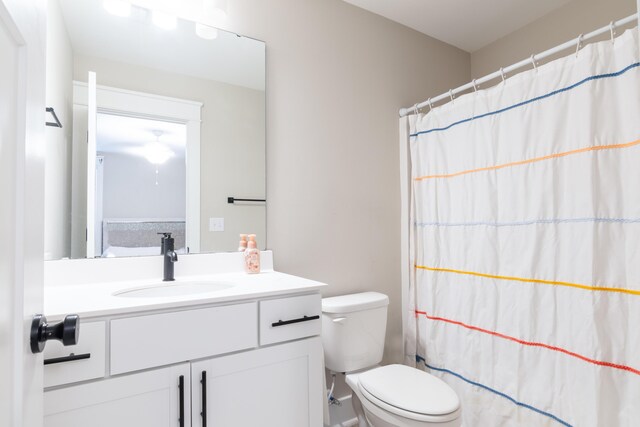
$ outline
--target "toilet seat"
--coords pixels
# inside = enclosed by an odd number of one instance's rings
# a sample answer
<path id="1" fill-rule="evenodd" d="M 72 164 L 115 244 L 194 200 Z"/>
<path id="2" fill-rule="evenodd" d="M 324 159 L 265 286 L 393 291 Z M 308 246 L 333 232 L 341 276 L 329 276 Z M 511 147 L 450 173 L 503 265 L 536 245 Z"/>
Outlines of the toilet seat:
<path id="1" fill-rule="evenodd" d="M 454 390 L 440 379 L 423 371 L 403 365 L 387 365 L 361 373 L 358 377 L 358 389 L 367 400 L 378 407 L 393 414 L 416 421 L 435 422 L 445 422 L 457 419 L 460 415 L 460 401 Z"/>

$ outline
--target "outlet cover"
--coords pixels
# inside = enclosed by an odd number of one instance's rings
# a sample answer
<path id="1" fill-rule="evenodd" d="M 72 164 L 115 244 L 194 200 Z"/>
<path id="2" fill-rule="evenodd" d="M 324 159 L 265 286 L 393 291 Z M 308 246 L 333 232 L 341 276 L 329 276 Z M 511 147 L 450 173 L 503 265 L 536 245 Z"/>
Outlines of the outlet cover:
<path id="1" fill-rule="evenodd" d="M 224 230 L 224 218 L 210 218 L 209 221 L 209 230 L 212 232 L 223 232 Z"/>

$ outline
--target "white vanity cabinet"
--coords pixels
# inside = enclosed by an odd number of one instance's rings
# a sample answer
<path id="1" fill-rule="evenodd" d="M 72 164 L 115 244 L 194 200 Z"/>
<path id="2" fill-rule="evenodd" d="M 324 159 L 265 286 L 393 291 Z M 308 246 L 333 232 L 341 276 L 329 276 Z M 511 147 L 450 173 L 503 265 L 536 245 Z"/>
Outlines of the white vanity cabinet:
<path id="1" fill-rule="evenodd" d="M 44 426 L 49 427 L 182 427 L 191 426 L 190 413 L 191 390 L 190 379 L 191 371 L 188 362 L 170 367 L 157 369 L 150 371 L 52 390 L 45 392 L 44 407 Z"/>
<path id="2" fill-rule="evenodd" d="M 82 340 L 72 347 L 64 347 L 60 341 L 49 342 L 44 350 L 44 388 L 50 388 L 55 386 L 105 377 L 106 341 L 106 321 L 90 322 L 81 324 Z"/>
<path id="3" fill-rule="evenodd" d="M 245 303 L 157 314 L 144 315 L 119 319 L 111 321 L 110 364 L 110 374 L 115 375 L 160 366 L 258 347 L 257 315 L 258 309 L 257 302 Z"/>
<path id="4" fill-rule="evenodd" d="M 322 347 L 320 337 L 312 338 L 198 362 L 192 364 L 192 426 L 197 427 L 238 427 L 242 426 L 285 427 L 322 426 L 322 406 L 323 392 L 321 364 Z"/>
<path id="5" fill-rule="evenodd" d="M 106 373 L 101 377 L 75 375 L 73 369 L 88 361 L 72 361 L 61 365 L 69 374 L 56 373 L 55 386 L 45 390 L 45 427 L 78 427 L 93 426 L 144 427 L 148 426 L 193 427 L 322 427 L 323 380 L 320 329 L 321 298 L 318 293 L 309 294 L 193 308 L 188 307 L 159 313 L 136 313 L 93 323 L 102 327 L 86 328 L 97 332 L 92 340 L 80 334 L 79 345 L 94 346 L 82 350 L 91 353 L 94 361 L 104 363 L 100 371 Z M 103 358 L 95 353 L 101 350 Z"/>

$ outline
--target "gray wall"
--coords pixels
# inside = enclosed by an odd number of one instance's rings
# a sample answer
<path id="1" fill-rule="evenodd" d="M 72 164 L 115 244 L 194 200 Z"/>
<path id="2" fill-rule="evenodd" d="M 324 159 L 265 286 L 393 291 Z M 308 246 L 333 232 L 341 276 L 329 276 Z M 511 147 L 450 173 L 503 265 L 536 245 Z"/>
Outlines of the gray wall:
<path id="1" fill-rule="evenodd" d="M 265 41 L 267 45 L 267 221 L 268 246 L 274 250 L 275 269 L 328 283 L 327 296 L 372 290 L 389 294 L 391 301 L 387 333 L 386 361 L 401 360 L 400 205 L 398 136 L 398 110 L 470 80 L 470 58 L 468 53 L 339 0 L 235 0 L 229 3 L 229 30 Z"/>
<path id="2" fill-rule="evenodd" d="M 528 25 L 471 54 L 471 74 L 473 78 L 478 78 L 526 58 L 577 37 L 580 33 L 587 33 L 615 21 L 628 16 L 636 12 L 637 5 L 636 0 L 574 0 Z M 560 56 L 566 55 L 571 52 L 563 52 Z"/>
<path id="3" fill-rule="evenodd" d="M 97 153 L 104 156 L 103 177 L 103 219 L 157 218 L 172 219 L 184 219 L 186 210 L 186 169 L 184 157 L 173 157 L 163 164 L 158 166 L 157 185 L 156 184 L 156 166 L 152 164 L 142 157 L 116 153 Z"/>
<path id="4" fill-rule="evenodd" d="M 45 259 L 58 259 L 71 256 L 71 160 L 72 106 L 73 102 L 72 93 L 73 54 L 60 9 L 58 0 L 50 0 L 47 15 L 46 93 L 46 103 L 48 107 L 53 107 L 64 128 L 46 127 L 45 198 L 45 225 L 44 229 Z M 47 113 L 47 121 L 53 122 L 53 117 Z"/>

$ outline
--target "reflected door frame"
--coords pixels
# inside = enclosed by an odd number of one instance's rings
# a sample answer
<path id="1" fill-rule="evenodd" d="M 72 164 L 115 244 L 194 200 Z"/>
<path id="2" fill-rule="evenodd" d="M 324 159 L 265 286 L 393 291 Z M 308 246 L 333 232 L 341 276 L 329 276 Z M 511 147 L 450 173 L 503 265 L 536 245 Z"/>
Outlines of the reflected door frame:
<path id="1" fill-rule="evenodd" d="M 97 108 L 96 112 L 180 123 L 186 125 L 186 213 L 185 234 L 186 246 L 191 253 L 199 253 L 200 249 L 200 140 L 202 103 L 194 101 L 105 86 L 97 85 L 96 90 Z M 86 106 L 89 98 L 89 88 L 86 82 L 73 81 L 74 111 L 77 106 Z M 72 218 L 87 217 L 79 212 L 72 212 Z M 73 203 L 73 206 L 83 207 L 83 203 Z M 74 134 L 74 146 L 76 139 Z"/>
<path id="2" fill-rule="evenodd" d="M 97 229 L 101 226 L 104 218 L 103 211 L 104 175 L 104 156 L 100 155 L 96 155 L 94 160 L 95 176 L 95 224 L 94 228 Z M 95 237 L 95 249 L 94 253 L 98 253 L 102 252 L 103 242 L 103 238 L 102 233 L 98 233 Z"/>

